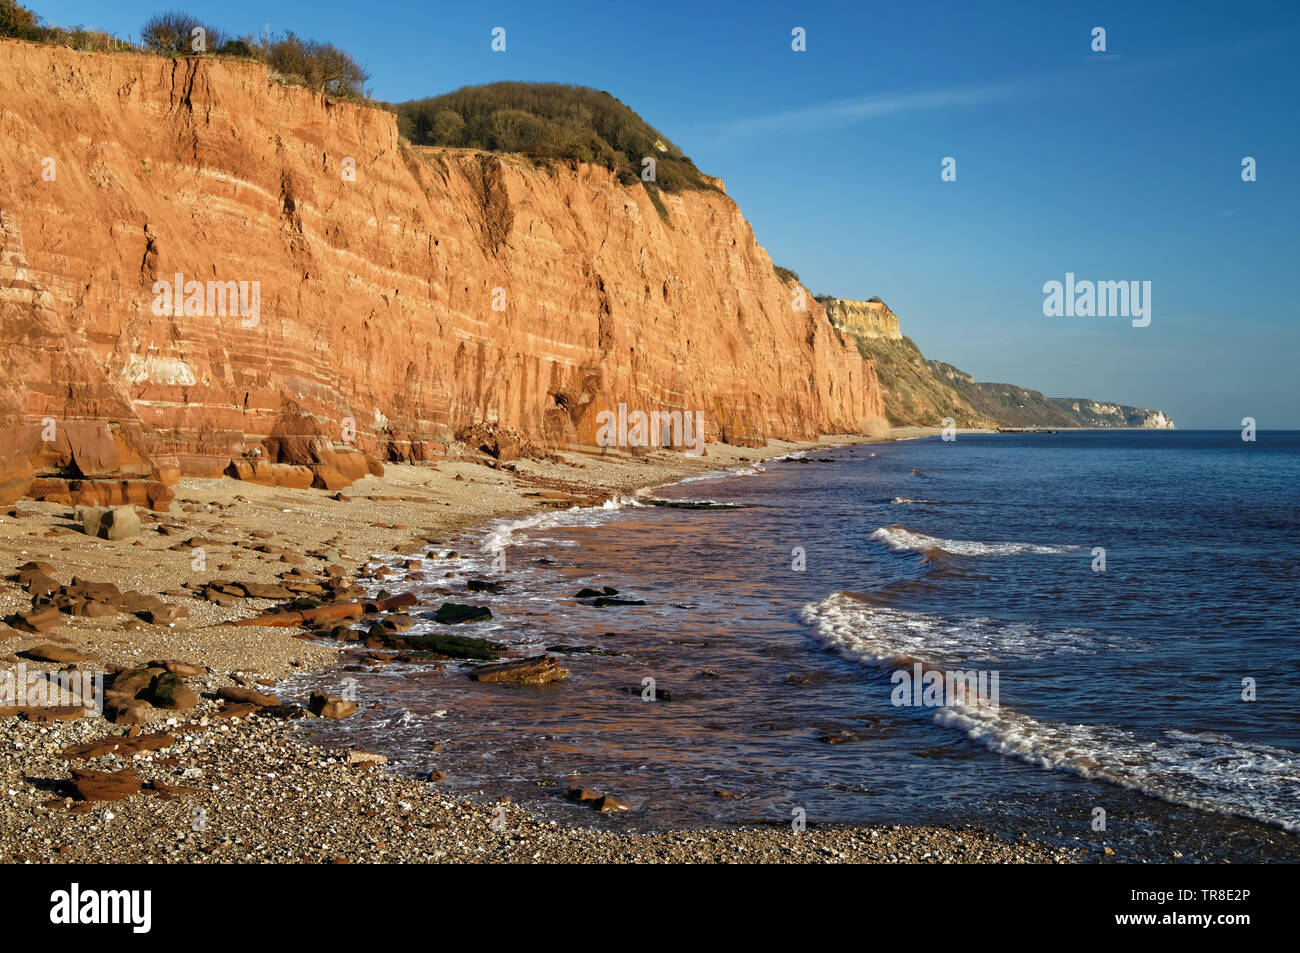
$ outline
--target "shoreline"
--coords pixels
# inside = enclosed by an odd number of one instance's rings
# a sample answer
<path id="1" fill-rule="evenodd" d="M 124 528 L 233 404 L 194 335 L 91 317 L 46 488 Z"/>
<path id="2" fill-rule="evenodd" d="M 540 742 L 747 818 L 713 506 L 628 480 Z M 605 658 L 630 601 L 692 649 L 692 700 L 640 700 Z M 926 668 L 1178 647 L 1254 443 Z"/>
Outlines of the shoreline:
<path id="1" fill-rule="evenodd" d="M 201 595 L 202 584 L 231 580 L 269 586 L 296 579 L 354 578 L 376 553 L 412 554 L 495 520 L 600 503 L 616 494 L 640 495 L 688 477 L 774 459 L 797 451 L 928 436 L 939 428 L 905 428 L 885 437 L 830 436 L 806 443 L 773 442 L 760 449 L 711 444 L 702 458 L 657 450 L 636 458 L 622 451 L 568 450 L 554 461 L 497 461 L 469 454 L 428 467 L 391 466 L 383 478 L 367 477 L 340 493 L 265 487 L 232 480 L 181 480 L 170 513 L 141 513 L 142 535 L 114 542 L 88 537 L 72 527 L 67 506 L 22 501 L 0 520 L 0 545 L 7 574 L 31 560 L 52 565 L 56 583 L 109 582 L 189 611 L 171 624 L 150 625 L 128 612 L 92 617 L 62 615 L 57 628 L 38 635 L 0 624 L 6 666 L 52 671 L 70 663 L 42 663 L 17 654 L 49 645 L 84 656 L 80 668 L 131 668 L 156 659 L 202 667 L 183 679 L 198 697 L 192 709 L 150 711 L 132 728 L 96 717 L 38 722 L 0 711 L 0 743 L 6 747 L 0 808 L 0 860 L 7 862 L 723 862 L 1071 862 L 1076 851 L 1020 838 L 1014 842 L 974 827 L 809 827 L 799 834 L 783 827 L 632 833 L 609 832 L 539 820 L 522 807 L 451 800 L 433 783 L 402 778 L 385 770 L 382 755 L 319 747 L 294 730 L 291 722 L 214 698 L 220 689 L 274 693 L 288 676 L 340 664 L 357 643 L 324 644 L 300 627 L 235 626 L 232 622 L 284 604 L 286 600 Z M 31 598 L 16 582 L 0 583 L 0 616 L 30 609 Z M 120 800 L 81 800 L 107 793 L 124 779 L 136 789 Z M 122 752 L 159 733 L 162 747 Z M 203 549 L 205 568 L 196 570 L 196 546 Z"/>

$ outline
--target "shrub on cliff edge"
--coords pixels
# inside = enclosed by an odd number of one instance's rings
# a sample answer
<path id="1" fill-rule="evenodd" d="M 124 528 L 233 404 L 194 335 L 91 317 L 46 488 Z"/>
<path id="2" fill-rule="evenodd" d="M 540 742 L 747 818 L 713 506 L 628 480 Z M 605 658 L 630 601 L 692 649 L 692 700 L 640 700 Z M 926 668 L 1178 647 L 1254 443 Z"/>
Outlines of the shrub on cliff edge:
<path id="1" fill-rule="evenodd" d="M 554 83 L 502 82 L 469 87 L 427 99 L 397 104 L 400 131 L 414 145 L 461 147 L 493 152 L 516 153 L 553 161 L 576 161 L 607 167 L 627 186 L 643 181 L 667 192 L 712 188 L 689 158 L 627 105 L 608 93 L 585 87 Z"/>
<path id="2" fill-rule="evenodd" d="M 32 11 L 20 5 L 13 0 L 0 0 L 0 36 L 32 40 L 40 39 L 39 19 Z"/>

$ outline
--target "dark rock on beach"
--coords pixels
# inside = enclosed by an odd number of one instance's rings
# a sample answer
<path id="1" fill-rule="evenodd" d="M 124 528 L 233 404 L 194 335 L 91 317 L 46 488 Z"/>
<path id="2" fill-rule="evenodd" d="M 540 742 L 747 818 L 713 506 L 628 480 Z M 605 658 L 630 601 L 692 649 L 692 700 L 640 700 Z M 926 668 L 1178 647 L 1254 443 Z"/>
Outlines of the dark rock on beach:
<path id="1" fill-rule="evenodd" d="M 469 673 L 470 678 L 480 682 L 502 684 L 534 685 L 560 681 L 568 677 L 570 673 L 548 654 L 479 667 Z"/>
<path id="2" fill-rule="evenodd" d="M 489 640 L 447 635 L 424 635 L 420 636 L 405 636 L 403 641 L 411 648 L 437 654 L 442 657 L 492 661 L 499 659 L 502 646 Z"/>
<path id="3" fill-rule="evenodd" d="M 490 610 L 485 607 L 453 603 L 444 603 L 434 614 L 435 621 L 444 624 L 462 624 L 490 620 L 492 616 Z"/>

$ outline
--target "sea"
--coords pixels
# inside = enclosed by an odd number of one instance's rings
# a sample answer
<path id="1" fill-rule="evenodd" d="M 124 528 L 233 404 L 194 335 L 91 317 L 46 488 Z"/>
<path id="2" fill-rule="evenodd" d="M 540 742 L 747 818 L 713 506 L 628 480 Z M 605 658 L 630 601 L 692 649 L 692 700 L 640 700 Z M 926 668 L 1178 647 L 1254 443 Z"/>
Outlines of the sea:
<path id="1" fill-rule="evenodd" d="M 1246 442 L 1238 431 L 1090 431 L 936 437 L 818 449 L 698 476 L 603 505 L 501 520 L 431 549 L 418 580 L 389 579 L 375 586 L 418 595 L 416 631 L 475 636 L 505 644 L 511 657 L 551 652 L 571 673 L 564 681 L 535 687 L 480 684 L 467 677 L 469 663 L 338 669 L 303 677 L 294 690 L 354 688 L 362 709 L 353 719 L 306 726 L 316 741 L 382 752 L 412 778 L 440 769 L 447 797 L 492 800 L 502 795 L 562 824 L 633 831 L 777 825 L 969 825 L 1071 845 L 1100 859 L 1300 861 L 1300 432 L 1262 431 Z M 447 601 L 488 606 L 492 620 L 449 628 L 425 616 Z M 615 796 L 632 810 L 604 816 L 562 798 L 571 784 Z M 622 604 L 600 606 L 575 594 L 584 588 L 615 589 Z M 466 592 L 470 578 L 503 583 L 500 594 Z M 401 569 L 402 557 L 379 553 L 374 560 Z"/>

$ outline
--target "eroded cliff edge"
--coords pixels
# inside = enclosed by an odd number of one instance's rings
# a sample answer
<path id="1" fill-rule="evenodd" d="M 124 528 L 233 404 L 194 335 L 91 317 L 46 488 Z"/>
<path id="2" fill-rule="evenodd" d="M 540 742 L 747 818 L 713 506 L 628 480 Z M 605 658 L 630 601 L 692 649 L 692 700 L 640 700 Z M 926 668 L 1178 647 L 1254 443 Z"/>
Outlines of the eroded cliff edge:
<path id="1" fill-rule="evenodd" d="M 719 190 L 664 194 L 665 222 L 642 187 L 625 188 L 601 167 L 537 165 L 519 157 L 412 149 L 399 141 L 394 114 L 280 86 L 260 65 L 82 52 L 0 40 L 0 500 L 29 494 L 54 499 L 166 503 L 166 483 L 178 474 L 217 476 L 236 464 L 247 477 L 334 486 L 376 468 L 376 461 L 432 460 L 462 425 L 493 420 L 549 444 L 594 443 L 600 409 L 704 411 L 709 438 L 744 444 L 874 428 L 885 414 L 873 369 L 810 296 L 799 310 L 735 204 Z M 155 281 L 258 282 L 257 321 L 237 314 L 155 313 Z"/>

